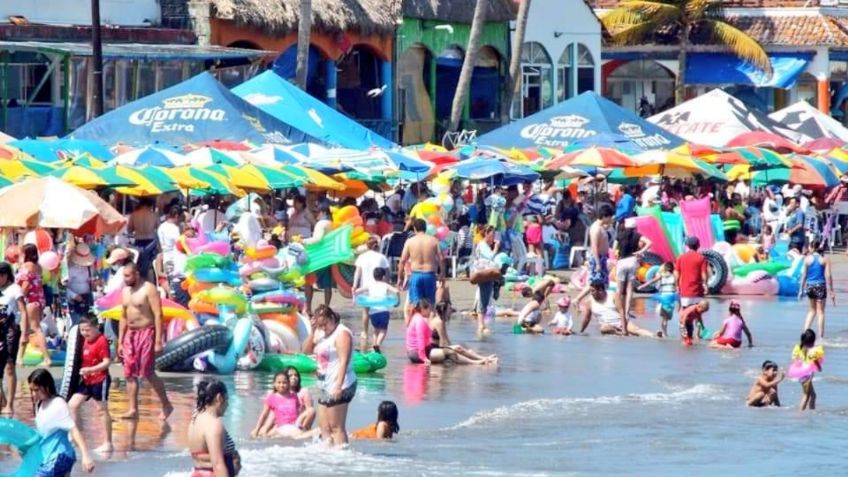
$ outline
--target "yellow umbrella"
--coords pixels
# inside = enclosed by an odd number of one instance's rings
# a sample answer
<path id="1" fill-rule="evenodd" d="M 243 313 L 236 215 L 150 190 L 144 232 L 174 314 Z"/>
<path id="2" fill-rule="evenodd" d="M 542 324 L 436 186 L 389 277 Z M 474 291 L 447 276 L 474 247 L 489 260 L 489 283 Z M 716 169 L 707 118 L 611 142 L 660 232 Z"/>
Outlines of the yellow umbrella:
<path id="1" fill-rule="evenodd" d="M 149 174 L 149 170 L 137 170 L 133 168 L 125 166 L 118 165 L 104 169 L 112 172 L 115 176 L 127 179 L 135 184 L 134 186 L 117 187 L 115 190 L 121 194 L 133 196 L 154 196 L 179 189 L 173 181 L 162 174 L 162 175 Z"/>
<path id="2" fill-rule="evenodd" d="M 237 167 L 221 164 L 212 164 L 199 169 L 220 175 L 224 177 L 234 186 L 241 189 L 264 192 L 272 189 L 267 180 L 260 175 L 254 174 L 242 167 Z M 247 166 L 252 167 L 252 165 Z"/>
<path id="3" fill-rule="evenodd" d="M 625 175 L 632 177 L 659 175 L 673 177 L 690 177 L 694 174 L 711 175 L 689 155 L 673 151 L 654 150 L 645 152 L 634 156 L 637 166 L 625 168 Z"/>
<path id="4" fill-rule="evenodd" d="M 738 164 L 733 166 L 725 173 L 730 181 L 743 180 L 750 180 L 752 177 L 751 165 L 747 164 Z"/>
<path id="5" fill-rule="evenodd" d="M 0 160 L 0 175 L 4 176 L 10 179 L 15 180 L 25 176 L 36 177 L 43 175 L 55 170 L 55 168 L 45 164 L 32 161 L 10 160 Z"/>
<path id="6" fill-rule="evenodd" d="M 183 166 L 175 168 L 163 168 L 161 169 L 183 188 L 196 190 L 200 192 L 211 193 L 221 195 L 235 195 L 240 197 L 245 195 L 245 192 L 238 187 L 234 185 L 225 177 L 212 171 L 199 169 L 189 166 Z M 189 184 L 198 184 L 202 185 L 199 187 L 190 187 Z"/>
<path id="7" fill-rule="evenodd" d="M 345 189 L 345 186 L 327 175 L 307 167 L 296 165 L 281 165 L 280 170 L 289 173 L 295 177 L 303 178 L 307 183 L 306 188 L 312 190 L 333 190 L 340 191 Z"/>
<path id="8" fill-rule="evenodd" d="M 112 184 L 94 170 L 81 166 L 71 166 L 66 168 L 58 169 L 49 173 L 48 175 L 59 178 L 64 181 L 84 189 L 96 189 L 108 187 Z M 120 185 L 127 185 L 127 181 Z"/>

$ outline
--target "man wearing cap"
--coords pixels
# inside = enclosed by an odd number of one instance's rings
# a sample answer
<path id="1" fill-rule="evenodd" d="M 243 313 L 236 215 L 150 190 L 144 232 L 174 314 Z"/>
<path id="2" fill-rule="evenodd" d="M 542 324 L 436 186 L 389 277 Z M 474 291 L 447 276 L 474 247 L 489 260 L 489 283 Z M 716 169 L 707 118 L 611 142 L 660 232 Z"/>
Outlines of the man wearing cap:
<path id="1" fill-rule="evenodd" d="M 368 238 L 366 245 L 368 250 L 358 256 L 355 263 L 356 268 L 353 281 L 352 288 L 354 290 L 361 288 L 368 288 L 375 282 L 374 275 L 374 270 L 378 268 L 382 268 L 386 270 L 390 270 L 390 265 L 386 256 L 379 252 L 380 239 L 373 235 Z M 367 346 L 368 326 L 369 322 L 368 309 L 363 307 L 362 316 L 363 330 L 360 337 L 360 346 L 364 352 Z M 356 295 L 354 293 L 353 298 L 355 304 Z"/>
<path id="2" fill-rule="evenodd" d="M 71 321 L 72 325 L 76 325 L 81 317 L 87 315 L 93 303 L 92 288 L 95 274 L 92 268 L 95 259 L 87 243 L 77 243 L 73 239 L 69 243 L 67 276 L 65 283 Z"/>
<path id="3" fill-rule="evenodd" d="M 700 245 L 699 238 L 691 236 L 686 239 L 686 243 L 688 250 L 678 257 L 676 262 L 675 271 L 677 282 L 678 292 L 680 296 L 681 306 L 684 307 L 700 302 L 704 296 L 708 293 L 708 268 L 706 260 L 703 255 L 698 252 Z"/>

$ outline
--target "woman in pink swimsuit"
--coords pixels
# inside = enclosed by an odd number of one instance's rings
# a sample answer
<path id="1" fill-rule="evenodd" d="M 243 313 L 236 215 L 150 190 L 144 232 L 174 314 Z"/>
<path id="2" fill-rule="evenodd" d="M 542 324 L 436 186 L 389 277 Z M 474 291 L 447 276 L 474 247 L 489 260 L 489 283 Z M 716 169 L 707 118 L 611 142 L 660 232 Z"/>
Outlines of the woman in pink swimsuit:
<path id="1" fill-rule="evenodd" d="M 20 268 L 16 277 L 16 281 L 23 291 L 26 308 L 27 323 L 21 325 L 21 343 L 19 350 L 18 362 L 23 362 L 23 357 L 30 333 L 34 336 L 34 344 L 42 353 L 44 365 L 49 367 L 52 363 L 47 349 L 45 337 L 41 329 L 42 310 L 45 304 L 45 298 L 42 280 L 42 271 L 38 263 L 38 250 L 35 244 L 25 244 L 22 249 L 24 261 Z"/>

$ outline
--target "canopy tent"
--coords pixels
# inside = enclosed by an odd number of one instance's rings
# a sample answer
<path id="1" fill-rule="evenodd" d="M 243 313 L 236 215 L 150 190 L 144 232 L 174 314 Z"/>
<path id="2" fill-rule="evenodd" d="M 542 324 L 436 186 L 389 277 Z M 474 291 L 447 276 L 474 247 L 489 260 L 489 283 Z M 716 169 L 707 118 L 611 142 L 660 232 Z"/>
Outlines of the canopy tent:
<path id="1" fill-rule="evenodd" d="M 714 90 L 685 102 L 673 108 L 651 117 L 649 121 L 691 142 L 716 147 L 723 147 L 732 139 L 742 133 L 754 131 L 764 131 L 778 134 L 798 143 L 803 143 L 811 139 L 805 135 L 795 131 L 773 120 L 763 113 L 747 108 L 742 101 L 719 89 Z"/>
<path id="2" fill-rule="evenodd" d="M 91 139 L 107 145 L 121 143 L 144 146 L 160 143 L 179 145 L 213 140 L 248 141 L 256 144 L 316 141 L 314 138 L 295 128 L 278 120 L 235 95 L 208 73 L 204 72 L 176 85 L 135 101 L 95 119 L 76 130 L 69 136 L 78 139 Z"/>
<path id="3" fill-rule="evenodd" d="M 234 88 L 232 92 L 275 118 L 327 143 L 353 149 L 366 149 L 373 146 L 389 149 L 399 146 L 365 127 L 302 90 L 272 71 L 267 71 Z"/>
<path id="4" fill-rule="evenodd" d="M 624 136 L 645 150 L 674 148 L 683 144 L 683 139 L 653 124 L 593 92 L 585 92 L 580 95 L 488 133 L 478 138 L 478 144 L 498 147 L 506 149 L 539 146 L 550 146 L 564 149 L 579 140 L 586 147 L 592 146 L 592 136 L 599 136 L 608 138 L 611 134 Z"/>
<path id="5" fill-rule="evenodd" d="M 773 120 L 782 123 L 793 130 L 815 139 L 822 138 L 834 138 L 848 142 L 848 130 L 839 122 L 827 114 L 821 112 L 807 102 L 803 100 L 773 113 L 769 117 Z"/>

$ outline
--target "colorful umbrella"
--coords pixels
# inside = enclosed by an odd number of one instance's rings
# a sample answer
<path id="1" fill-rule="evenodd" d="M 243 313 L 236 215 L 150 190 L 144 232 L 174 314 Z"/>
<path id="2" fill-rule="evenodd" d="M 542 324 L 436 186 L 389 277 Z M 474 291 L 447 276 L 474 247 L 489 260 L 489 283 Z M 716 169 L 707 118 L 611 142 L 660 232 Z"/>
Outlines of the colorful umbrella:
<path id="1" fill-rule="evenodd" d="M 272 189 L 277 190 L 304 186 L 307 182 L 304 178 L 295 176 L 280 169 L 259 164 L 246 164 L 240 169 L 246 172 L 261 178 L 267 182 Z"/>
<path id="2" fill-rule="evenodd" d="M 585 150 L 567 153 L 550 161 L 546 166 L 550 170 L 556 170 L 563 166 L 578 167 L 600 168 L 633 167 L 639 165 L 632 158 L 614 149 L 606 148 L 597 148 L 593 147 Z"/>
<path id="3" fill-rule="evenodd" d="M 707 163 L 679 153 L 671 151 L 654 150 L 642 153 L 633 157 L 639 165 L 624 169 L 626 176 L 637 177 L 652 176 L 656 175 L 668 177 L 687 178 L 698 176 L 726 181 L 726 175 L 714 166 Z"/>
<path id="4" fill-rule="evenodd" d="M 445 151 L 433 151 L 424 149 L 416 150 L 405 148 L 406 151 L 410 151 L 416 154 L 420 160 L 437 165 L 450 164 L 458 162 L 460 159 L 456 153 Z"/>
<path id="5" fill-rule="evenodd" d="M 99 160 L 87 154 L 85 154 L 70 160 L 65 164 L 69 165 L 73 165 L 85 167 L 98 169 L 107 167 L 107 163 Z"/>
<path id="6" fill-rule="evenodd" d="M 254 175 L 240 168 L 221 164 L 213 164 L 200 168 L 201 170 L 214 173 L 223 177 L 232 185 L 238 188 L 250 191 L 259 192 L 263 192 L 270 191 L 272 188 L 264 178 L 260 175 Z"/>
<path id="7" fill-rule="evenodd" d="M 848 152 L 844 151 L 844 149 L 836 148 L 821 156 L 822 159 L 827 161 L 836 169 L 843 174 L 848 173 Z"/>
<path id="8" fill-rule="evenodd" d="M 777 152 L 788 153 L 809 153 L 809 151 L 782 136 L 770 132 L 760 131 L 750 131 L 739 134 L 726 144 L 727 147 L 744 147 L 748 146 L 766 148 Z"/>
<path id="9" fill-rule="evenodd" d="M 189 165 L 188 159 L 183 155 L 164 148 L 149 146 L 144 148 L 134 149 L 119 155 L 112 161 L 115 164 L 129 166 L 142 166 L 146 165 L 170 168 Z"/>
<path id="10" fill-rule="evenodd" d="M 185 155 L 189 162 L 192 166 L 203 167 L 215 164 L 219 164 L 238 167 L 245 163 L 244 159 L 234 153 L 229 152 L 208 147 L 203 147 L 194 150 Z"/>
<path id="11" fill-rule="evenodd" d="M 791 158 L 795 164 L 794 169 L 810 169 L 810 172 L 816 172 L 821 178 L 821 183 L 817 182 L 811 182 L 805 183 L 798 181 L 795 182 L 803 185 L 815 187 L 816 186 L 833 187 L 839 184 L 839 172 L 833 168 L 830 163 L 819 158 L 805 155 L 796 155 Z"/>
<path id="12" fill-rule="evenodd" d="M 36 139 L 27 138 L 8 142 L 7 145 L 12 146 L 24 152 L 39 162 L 50 163 L 62 161 L 64 158 L 56 147 L 55 143 L 51 143 Z"/>
<path id="13" fill-rule="evenodd" d="M 828 152 L 833 149 L 840 148 L 846 145 L 846 142 L 840 139 L 828 137 L 823 137 L 804 143 L 803 147 L 812 151 L 819 152 Z"/>
<path id="14" fill-rule="evenodd" d="M 48 174 L 56 169 L 48 164 L 32 161 L 4 160 L 0 162 L 0 175 L 13 180 L 26 176 L 32 177 L 36 177 Z"/>
<path id="15" fill-rule="evenodd" d="M 344 190 L 344 185 L 323 173 L 300 165 L 282 165 L 280 170 L 296 178 L 304 180 L 307 189 L 314 190 L 332 190 L 339 191 Z"/>
<path id="16" fill-rule="evenodd" d="M 226 177 L 220 175 L 214 172 L 193 167 L 187 166 L 173 168 L 163 168 L 161 169 L 177 183 L 188 189 L 201 195 L 205 194 L 222 195 L 235 195 L 241 197 L 246 193 L 229 182 Z M 206 186 L 200 187 L 188 187 L 187 184 L 195 183 L 198 181 Z"/>
<path id="17" fill-rule="evenodd" d="M 23 151 L 15 147 L 8 144 L 0 144 L 0 159 L 5 160 L 34 160 L 33 158 Z"/>
<path id="18" fill-rule="evenodd" d="M 125 221 L 122 215 L 95 194 L 53 177 L 27 179 L 0 190 L 0 203 L 16 205 L 12 207 L 0 207 L 0 227 L 57 228 L 69 229 L 80 233 L 100 235 L 105 234 L 115 234 L 123 228 Z"/>
<path id="19" fill-rule="evenodd" d="M 71 166 L 51 171 L 48 175 L 57 178 L 81 188 L 88 189 L 97 189 L 109 187 L 118 187 L 133 186 L 137 185 L 133 181 L 114 175 L 106 176 L 102 173 L 103 169 L 93 169 L 80 166 Z"/>
<path id="20" fill-rule="evenodd" d="M 15 139 L 15 138 L 11 136 L 0 131 L 0 144 L 4 144 L 10 141 L 16 140 Z"/>
<path id="21" fill-rule="evenodd" d="M 106 147 L 101 144 L 91 140 L 65 138 L 59 140 L 52 144 L 57 149 L 61 152 L 71 156 L 77 156 L 88 155 L 96 159 L 103 161 L 107 161 L 113 158 L 114 154 Z"/>
<path id="22" fill-rule="evenodd" d="M 792 167 L 792 161 L 782 154 L 766 148 L 754 147 L 741 147 L 735 148 L 718 155 L 713 162 L 717 163 L 732 164 L 746 164 L 750 166 L 752 170 L 760 170 Z"/>
<path id="23" fill-rule="evenodd" d="M 254 147 L 247 142 L 240 142 L 220 140 L 212 140 L 210 141 L 204 141 L 197 143 L 197 146 L 202 147 L 207 147 L 227 151 L 249 151 Z"/>
<path id="24" fill-rule="evenodd" d="M 173 181 L 163 174 L 151 173 L 157 169 L 151 167 L 135 169 L 130 167 L 117 165 L 107 167 L 99 171 L 110 181 L 113 177 L 122 178 L 132 182 L 135 185 L 124 187 L 116 187 L 116 191 L 122 194 L 134 196 L 154 196 L 173 191 L 180 190 Z"/>
<path id="25" fill-rule="evenodd" d="M 354 172 L 361 178 L 368 180 L 381 179 L 391 175 L 397 175 L 400 169 L 386 154 L 377 149 L 362 151 L 340 148 L 324 149 L 301 159 L 301 164 L 327 174 Z"/>
<path id="26" fill-rule="evenodd" d="M 300 163 L 300 156 L 294 154 L 280 146 L 268 144 L 248 152 L 241 152 L 240 156 L 249 162 L 256 163 L 252 158 L 254 158 L 267 166 L 273 166 L 279 164 L 296 164 Z"/>
<path id="27" fill-rule="evenodd" d="M 452 171 L 457 177 L 472 181 L 490 183 L 494 185 L 503 186 L 513 185 L 538 180 L 540 174 L 525 166 L 507 162 L 482 159 L 474 159 L 455 164 L 447 167 L 445 171 Z"/>

